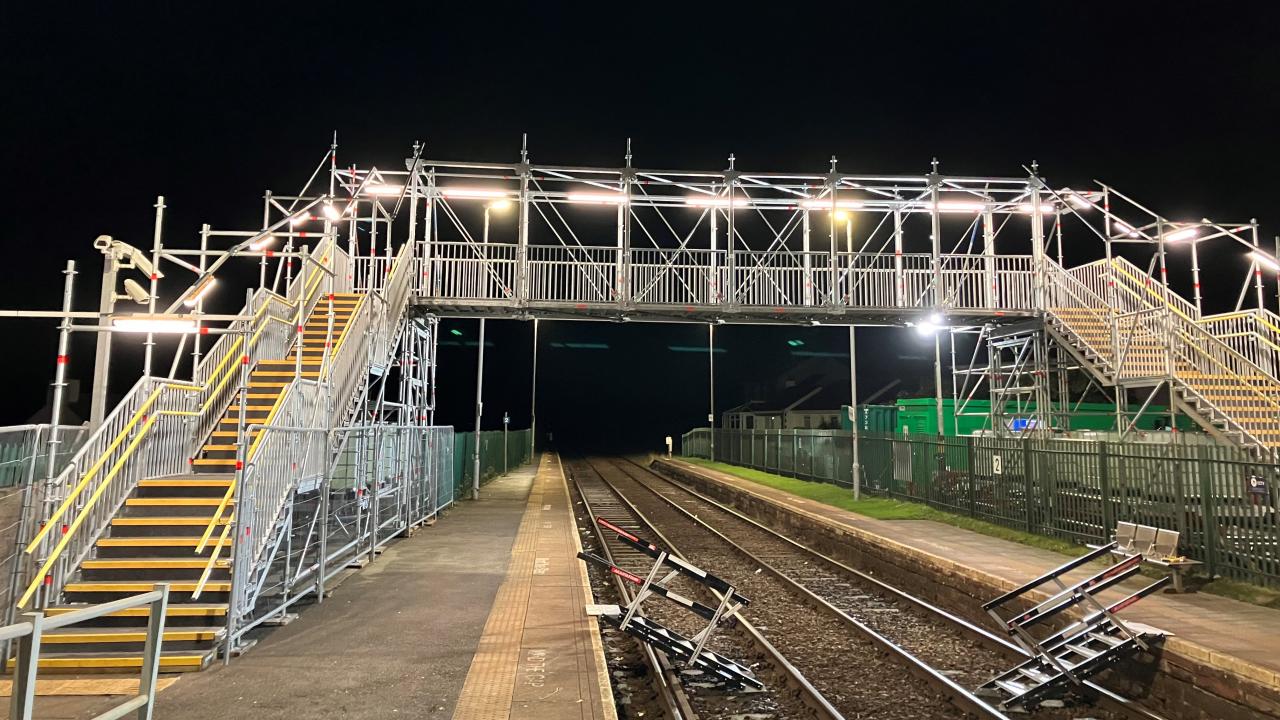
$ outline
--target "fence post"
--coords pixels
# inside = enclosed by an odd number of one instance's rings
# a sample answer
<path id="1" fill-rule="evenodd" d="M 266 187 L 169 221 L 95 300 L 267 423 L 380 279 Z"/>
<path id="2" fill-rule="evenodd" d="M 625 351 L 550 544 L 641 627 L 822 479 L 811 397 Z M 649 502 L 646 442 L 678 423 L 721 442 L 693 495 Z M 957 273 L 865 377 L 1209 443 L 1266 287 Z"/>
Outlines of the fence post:
<path id="1" fill-rule="evenodd" d="M 1111 485 L 1109 469 L 1109 459 L 1108 444 L 1104 442 L 1098 442 L 1098 469 L 1101 500 L 1101 517 L 1102 523 L 1101 534 L 1098 540 L 1103 543 L 1107 542 L 1116 522 L 1111 496 Z"/>
<path id="2" fill-rule="evenodd" d="M 792 429 L 791 433 L 792 439 L 792 455 L 791 476 L 798 479 L 799 475 L 798 470 L 799 466 L 798 457 L 798 435 L 796 430 Z"/>
<path id="3" fill-rule="evenodd" d="M 966 438 L 967 468 L 967 490 L 970 517 L 976 517 L 975 466 L 975 438 L 971 436 Z"/>
<path id="4" fill-rule="evenodd" d="M 1197 453 L 1199 482 L 1203 531 L 1203 541 L 1205 548 L 1205 569 L 1209 577 L 1213 578 L 1217 576 L 1216 567 L 1218 563 L 1217 540 L 1217 526 L 1213 504 L 1212 471 L 1212 464 L 1209 457 L 1210 448 L 1206 446 L 1200 446 Z"/>
<path id="5" fill-rule="evenodd" d="M 31 623 L 32 631 L 19 639 L 10 704 L 10 717 L 14 720 L 26 720 L 32 716 L 40 649 L 43 630 L 44 614 L 39 612 L 29 612 L 23 614 L 24 621 Z"/>
<path id="6" fill-rule="evenodd" d="M 147 698 L 146 704 L 138 710 L 138 720 L 151 720 L 153 715 L 157 675 L 159 668 L 170 586 L 168 583 L 157 583 L 154 587 L 162 596 L 150 604 L 147 628 L 142 660 L 142 666 L 138 694 Z"/>
<path id="7" fill-rule="evenodd" d="M 1035 457 L 1031 449 L 1029 438 L 1022 438 L 1024 481 L 1024 497 L 1023 501 L 1026 530 L 1034 533 L 1034 524 L 1032 508 L 1033 488 L 1033 478 Z"/>

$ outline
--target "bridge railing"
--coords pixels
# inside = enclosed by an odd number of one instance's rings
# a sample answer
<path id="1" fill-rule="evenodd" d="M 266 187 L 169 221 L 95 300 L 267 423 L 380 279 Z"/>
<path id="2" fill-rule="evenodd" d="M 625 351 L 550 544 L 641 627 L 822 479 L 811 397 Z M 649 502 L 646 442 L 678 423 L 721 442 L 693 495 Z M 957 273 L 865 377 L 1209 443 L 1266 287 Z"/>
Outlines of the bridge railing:
<path id="1" fill-rule="evenodd" d="M 509 243 L 432 242 L 423 265 L 418 294 L 437 300 L 511 304 L 526 302 L 700 306 L 728 304 L 759 307 L 839 306 L 865 308 L 947 308 L 963 310 L 1034 310 L 1034 270 L 1031 255 L 943 254 L 936 260 L 930 253 L 884 253 L 772 250 L 719 250 L 684 248 L 634 248 L 625 256 L 616 246 L 532 245 L 526 248 L 523 273 L 526 279 L 523 297 L 517 297 L 517 279 L 521 274 L 519 247 Z"/>

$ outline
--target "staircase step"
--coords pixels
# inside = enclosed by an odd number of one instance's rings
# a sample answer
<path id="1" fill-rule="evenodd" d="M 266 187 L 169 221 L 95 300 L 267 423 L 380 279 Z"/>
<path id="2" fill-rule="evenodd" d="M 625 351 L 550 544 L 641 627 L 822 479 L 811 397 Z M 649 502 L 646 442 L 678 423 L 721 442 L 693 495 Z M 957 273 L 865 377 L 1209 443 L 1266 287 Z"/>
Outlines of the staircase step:
<path id="1" fill-rule="evenodd" d="M 149 557 L 169 557 L 185 559 L 198 558 L 206 558 L 221 541 L 225 554 L 225 548 L 232 545 L 231 538 L 221 539 L 220 532 L 207 541 L 205 549 L 197 555 L 194 550 L 199 545 L 200 534 L 185 536 L 154 536 L 110 537 L 100 538 L 96 543 L 98 559 L 132 558 L 142 556 Z"/>
<path id="2" fill-rule="evenodd" d="M 163 581 L 170 584 L 170 602 L 192 603 L 191 595 L 198 585 L 198 579 L 169 579 L 161 578 L 153 580 L 80 581 L 69 583 L 64 586 L 64 593 L 69 601 L 96 603 L 119 599 L 153 590 L 155 582 Z M 230 580 L 209 580 L 202 591 L 201 599 L 222 602 L 232 586 Z"/>
<path id="3" fill-rule="evenodd" d="M 144 650 L 147 633 L 145 626 L 135 627 L 76 627 L 57 628 L 43 634 L 43 642 L 56 647 L 56 652 L 61 654 L 126 653 L 140 653 Z M 223 628 L 204 626 L 192 626 L 175 628 L 166 627 L 163 636 L 162 651 L 193 653 L 212 650 L 212 643 L 222 636 Z"/>
<path id="4" fill-rule="evenodd" d="M 116 538 L 145 536 L 149 537 L 202 536 L 211 519 L 210 514 L 201 516 L 127 516 L 112 518 L 112 536 Z M 219 526 L 229 524 L 229 513 L 225 513 L 218 521 Z"/>
<path id="5" fill-rule="evenodd" d="M 135 672 L 142 667 L 142 654 L 104 653 L 41 653 L 39 661 L 40 672 L 51 673 L 71 672 L 78 673 L 102 673 Z M 201 670 L 209 664 L 214 654 L 212 649 L 206 652 L 174 651 L 162 650 L 160 661 L 160 672 L 189 672 Z"/>
<path id="6" fill-rule="evenodd" d="M 199 627 L 223 622 L 227 613 L 227 605 L 223 603 L 177 603 L 171 602 L 166 609 L 166 627 Z M 150 607 L 142 606 L 119 611 L 98 618 L 93 621 L 96 626 L 131 627 L 145 626 L 150 614 Z M 88 604 L 55 606 L 46 609 L 46 615 L 52 616 L 76 611 L 86 608 Z"/>

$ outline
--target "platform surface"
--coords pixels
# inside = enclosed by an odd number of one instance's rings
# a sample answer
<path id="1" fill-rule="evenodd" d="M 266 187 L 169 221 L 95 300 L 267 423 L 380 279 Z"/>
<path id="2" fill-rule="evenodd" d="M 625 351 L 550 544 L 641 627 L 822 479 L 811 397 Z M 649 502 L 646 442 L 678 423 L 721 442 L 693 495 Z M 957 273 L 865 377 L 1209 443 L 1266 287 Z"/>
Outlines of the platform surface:
<path id="1" fill-rule="evenodd" d="M 575 556 L 581 548 L 566 481 L 558 458 L 553 454 L 543 455 L 516 538 L 505 579 L 499 589 L 453 716 L 454 720 L 617 720 L 596 620 L 585 615 L 585 605 L 592 602 L 585 566 Z"/>
<path id="2" fill-rule="evenodd" d="M 1156 594 L 1126 609 L 1121 617 L 1150 625 L 1173 634 L 1172 642 L 1185 641 L 1178 649 L 1212 666 L 1240 674 L 1272 688 L 1280 688 L 1280 611 L 1206 593 Z M 672 459 L 673 463 L 721 483 L 727 484 L 778 504 L 865 532 L 1003 580 L 1014 587 L 1066 562 L 1064 555 L 936 522 L 921 520 L 878 520 L 798 496 L 699 465 Z M 1132 590 L 1151 581 L 1146 579 L 1123 586 Z"/>

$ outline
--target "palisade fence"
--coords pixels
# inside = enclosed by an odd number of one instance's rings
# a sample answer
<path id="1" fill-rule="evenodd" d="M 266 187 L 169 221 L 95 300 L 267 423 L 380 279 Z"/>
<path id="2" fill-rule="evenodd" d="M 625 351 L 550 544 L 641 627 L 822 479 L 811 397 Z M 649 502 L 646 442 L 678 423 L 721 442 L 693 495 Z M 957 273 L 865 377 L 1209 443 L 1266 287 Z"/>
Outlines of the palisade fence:
<path id="1" fill-rule="evenodd" d="M 1280 588 L 1280 522 L 1277 518 L 1279 465 L 1260 461 L 1237 447 L 1026 438 L 900 436 L 862 433 L 859 444 L 863 490 L 873 494 L 916 501 L 997 524 L 1079 543 L 1106 542 L 1118 521 L 1130 521 L 1181 532 L 1180 553 L 1203 562 L 1210 575 Z M 722 430 L 715 430 L 715 460 L 801 479 L 852 486 L 851 435 L 845 430 Z M 710 457 L 710 430 L 701 427 L 682 436 L 683 456 Z"/>
<path id="2" fill-rule="evenodd" d="M 504 430 L 480 432 L 481 478 L 482 484 L 531 460 L 529 429 L 507 431 L 504 442 Z M 475 432 L 455 432 L 455 448 L 453 457 L 455 490 L 457 498 L 470 497 L 474 465 Z"/>

